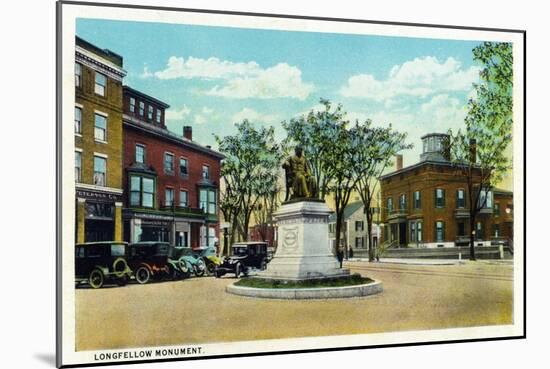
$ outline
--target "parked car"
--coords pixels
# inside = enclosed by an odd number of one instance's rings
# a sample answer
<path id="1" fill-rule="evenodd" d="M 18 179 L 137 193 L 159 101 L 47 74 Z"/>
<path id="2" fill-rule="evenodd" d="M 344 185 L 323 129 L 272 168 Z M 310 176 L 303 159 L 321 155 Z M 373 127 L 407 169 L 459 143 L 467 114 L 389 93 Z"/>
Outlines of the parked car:
<path id="1" fill-rule="evenodd" d="M 78 244 L 75 247 L 75 280 L 77 284 L 86 282 L 93 288 L 101 288 L 107 282 L 114 282 L 121 286 L 127 283 L 132 273 L 127 261 L 128 244 L 124 242 L 106 241 L 108 242 L 94 242 Z"/>
<path id="2" fill-rule="evenodd" d="M 170 246 L 168 262 L 170 270 L 169 274 L 171 275 L 172 279 L 188 278 L 191 274 L 192 268 L 191 264 L 187 261 L 185 256 L 186 252 L 185 247 Z"/>
<path id="3" fill-rule="evenodd" d="M 206 271 L 210 274 L 214 274 L 216 267 L 221 264 L 221 260 L 216 254 L 216 248 L 212 246 L 202 247 L 196 250 L 196 255 L 201 258 L 202 258 L 204 262 L 206 267 Z"/>
<path id="4" fill-rule="evenodd" d="M 215 274 L 218 278 L 228 273 L 234 273 L 237 278 L 242 274 L 247 277 L 251 267 L 262 270 L 266 269 L 268 261 L 267 242 L 241 242 L 232 245 L 231 252 L 231 256 L 226 256 L 221 264 L 216 269 Z"/>
<path id="5" fill-rule="evenodd" d="M 197 276 L 204 276 L 206 269 L 206 265 L 202 257 L 190 247 L 180 247 L 178 251 L 180 254 L 179 260 L 183 260 L 187 265 L 190 274 L 192 272 Z"/>
<path id="6" fill-rule="evenodd" d="M 129 253 L 128 260 L 130 268 L 134 271 L 134 276 L 137 282 L 141 284 L 145 284 L 149 282 L 151 278 L 159 279 L 168 276 L 170 271 L 168 261 L 170 244 L 165 242 L 146 241 L 142 242 L 133 243 L 129 245 Z"/>

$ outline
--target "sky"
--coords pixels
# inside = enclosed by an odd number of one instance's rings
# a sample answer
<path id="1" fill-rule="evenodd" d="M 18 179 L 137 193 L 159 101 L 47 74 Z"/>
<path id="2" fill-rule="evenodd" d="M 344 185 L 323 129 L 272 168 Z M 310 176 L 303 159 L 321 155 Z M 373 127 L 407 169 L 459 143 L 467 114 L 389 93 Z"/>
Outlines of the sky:
<path id="1" fill-rule="evenodd" d="M 90 19 L 77 19 L 76 34 L 101 48 L 107 48 L 123 56 L 126 73 L 124 83 L 171 105 L 166 114 L 168 129 L 180 134 L 184 125 L 192 125 L 194 141 L 216 147 L 213 134 L 223 135 L 235 133 L 234 123 L 246 118 L 257 125 L 275 126 L 277 138 L 282 139 L 285 134 L 280 122 L 320 108 L 320 97 L 342 105 L 351 120 L 371 118 L 376 125 L 392 124 L 396 129 L 408 133 L 408 141 L 415 147 L 403 153 L 405 167 L 418 162 L 422 147 L 420 137 L 427 133 L 461 129 L 466 113 L 466 105 L 473 92 L 472 83 L 477 81 L 480 66 L 472 61 L 472 49 L 481 42 L 471 41 L 285 31 Z"/>

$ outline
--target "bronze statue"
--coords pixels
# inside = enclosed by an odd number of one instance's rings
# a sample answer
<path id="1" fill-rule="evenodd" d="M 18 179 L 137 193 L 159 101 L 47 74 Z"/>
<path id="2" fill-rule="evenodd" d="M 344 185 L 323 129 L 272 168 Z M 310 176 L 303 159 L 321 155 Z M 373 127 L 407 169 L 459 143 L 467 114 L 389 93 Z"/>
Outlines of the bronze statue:
<path id="1" fill-rule="evenodd" d="M 295 155 L 288 158 L 282 166 L 285 170 L 287 193 L 286 200 L 289 199 L 290 188 L 291 190 L 290 199 L 305 198 L 316 198 L 317 195 L 316 190 L 315 180 L 312 175 L 305 158 L 303 155 L 303 150 L 301 146 L 297 146 L 295 149 Z"/>

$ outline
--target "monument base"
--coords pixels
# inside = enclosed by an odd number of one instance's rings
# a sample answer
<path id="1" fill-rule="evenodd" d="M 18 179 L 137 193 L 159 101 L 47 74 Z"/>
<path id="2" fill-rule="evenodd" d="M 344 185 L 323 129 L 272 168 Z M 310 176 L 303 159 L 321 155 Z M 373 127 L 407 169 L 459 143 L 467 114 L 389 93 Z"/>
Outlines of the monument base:
<path id="1" fill-rule="evenodd" d="M 349 270 L 340 268 L 340 264 L 334 255 L 328 238 L 328 218 L 331 212 L 324 201 L 314 200 L 304 200 L 296 202 L 292 201 L 283 204 L 276 213 L 278 244 L 276 252 L 265 271 L 258 273 L 257 278 L 298 281 L 303 280 L 346 277 L 350 275 Z"/>

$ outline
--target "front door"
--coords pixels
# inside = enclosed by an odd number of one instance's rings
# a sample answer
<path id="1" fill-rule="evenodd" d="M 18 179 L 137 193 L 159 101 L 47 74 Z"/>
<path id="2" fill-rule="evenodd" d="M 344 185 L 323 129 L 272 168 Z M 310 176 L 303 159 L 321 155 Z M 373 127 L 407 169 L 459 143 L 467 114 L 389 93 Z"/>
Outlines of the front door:
<path id="1" fill-rule="evenodd" d="M 407 227 L 407 223 L 403 222 L 401 223 L 399 223 L 399 245 L 401 246 L 405 246 L 407 242 L 406 243 Z"/>

